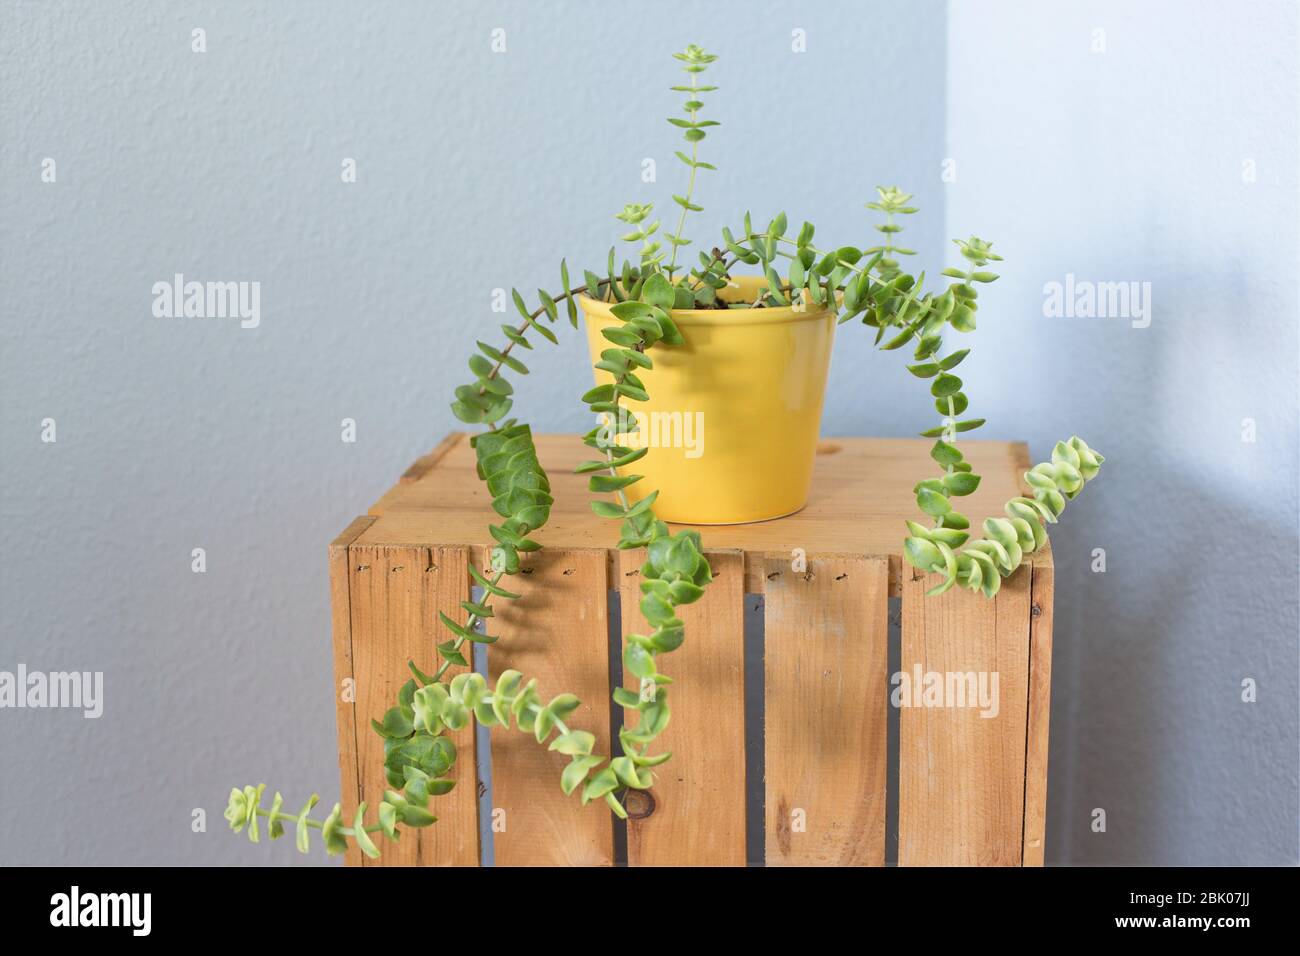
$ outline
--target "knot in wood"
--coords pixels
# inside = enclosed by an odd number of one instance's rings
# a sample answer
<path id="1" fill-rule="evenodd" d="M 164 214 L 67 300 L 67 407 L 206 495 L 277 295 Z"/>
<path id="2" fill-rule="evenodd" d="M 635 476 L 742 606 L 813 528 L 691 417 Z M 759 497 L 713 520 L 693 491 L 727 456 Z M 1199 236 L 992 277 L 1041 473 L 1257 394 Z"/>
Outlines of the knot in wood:
<path id="1" fill-rule="evenodd" d="M 646 819 L 654 812 L 656 805 L 653 795 L 650 791 L 640 790 L 627 790 L 622 801 L 630 819 Z"/>

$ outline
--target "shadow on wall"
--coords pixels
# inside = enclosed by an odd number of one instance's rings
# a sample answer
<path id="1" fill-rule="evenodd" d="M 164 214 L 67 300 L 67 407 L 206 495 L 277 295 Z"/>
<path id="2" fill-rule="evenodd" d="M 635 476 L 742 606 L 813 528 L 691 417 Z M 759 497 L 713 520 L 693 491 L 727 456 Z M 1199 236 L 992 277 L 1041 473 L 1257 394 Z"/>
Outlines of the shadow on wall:
<path id="1" fill-rule="evenodd" d="M 1230 296 L 1234 281 L 1204 278 L 1207 287 L 1182 286 L 1167 277 L 1157 325 L 1107 373 L 1140 376 L 1137 407 L 1134 390 L 1096 390 L 1090 418 L 1118 425 L 1099 445 L 1108 458 L 1095 502 L 1079 499 L 1072 519 L 1053 532 L 1057 577 L 1047 861 L 1068 864 L 1276 865 L 1297 863 L 1294 827 L 1300 812 L 1295 783 L 1300 742 L 1297 714 L 1296 508 L 1284 485 L 1295 473 L 1296 438 L 1275 428 L 1272 449 L 1242 439 L 1234 412 L 1225 411 L 1203 429 L 1161 418 L 1153 408 L 1175 417 L 1187 392 L 1206 388 L 1206 378 L 1188 378 L 1185 368 L 1207 354 L 1246 368 L 1240 333 L 1224 326 L 1191 342 L 1171 323 L 1198 314 L 1211 320 L 1218 310 L 1206 297 Z M 1105 573 L 1097 571 L 1098 546 L 1107 546 Z M 1115 268 L 1130 268 L 1139 257 L 1120 259 Z M 1247 702 L 1249 680 L 1258 698 Z"/>
<path id="2" fill-rule="evenodd" d="M 1275 634 L 1295 633 L 1295 623 L 1266 622 L 1259 608 L 1294 586 L 1285 572 L 1262 569 L 1253 589 L 1241 591 L 1227 578 L 1209 573 L 1198 581 L 1192 572 L 1214 567 L 1199 521 L 1165 536 L 1157 546 L 1167 556 L 1152 566 L 1108 567 L 1107 576 L 1130 575 L 1121 595 L 1100 600 L 1102 584 L 1081 568 L 1057 586 L 1058 624 L 1053 666 L 1053 717 L 1049 793 L 1048 862 L 1076 864 L 1295 864 L 1295 844 L 1268 842 L 1262 834 L 1290 832 L 1298 815 L 1293 764 L 1277 763 L 1276 754 L 1297 752 L 1294 686 L 1275 683 L 1287 666 L 1258 644 L 1242 646 L 1240 638 L 1265 628 Z M 1293 554 L 1295 543 L 1268 521 L 1236 516 L 1220 546 L 1225 554 L 1245 554 L 1252 548 Z M 1162 473 L 1156 479 L 1193 513 L 1220 517 L 1232 511 L 1232 501 Z M 1242 834 L 1230 856 L 1208 860 L 1200 850 L 1208 827 Z M 1244 703 L 1242 681 L 1248 678 L 1258 682 L 1258 703 Z M 1098 538 L 1112 537 L 1119 517 L 1099 517 Z M 1224 617 L 1235 618 L 1239 627 L 1222 632 L 1214 624 Z M 1098 811 L 1104 811 L 1105 832 L 1095 832 Z"/>

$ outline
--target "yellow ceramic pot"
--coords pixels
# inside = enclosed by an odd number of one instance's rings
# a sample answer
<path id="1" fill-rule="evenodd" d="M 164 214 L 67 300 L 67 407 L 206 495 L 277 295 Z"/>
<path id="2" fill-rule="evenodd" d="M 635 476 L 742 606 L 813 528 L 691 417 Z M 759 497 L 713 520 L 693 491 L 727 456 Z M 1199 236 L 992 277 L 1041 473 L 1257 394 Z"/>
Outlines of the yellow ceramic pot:
<path id="1" fill-rule="evenodd" d="M 652 348 L 653 369 L 637 371 L 649 394 L 649 402 L 625 401 L 625 406 L 637 416 L 639 431 L 619 440 L 628 447 L 649 447 L 646 456 L 624 470 L 646 476 L 626 489 L 633 502 L 658 489 L 655 512 L 664 521 L 693 524 L 735 524 L 776 518 L 799 511 L 807 501 L 835 326 L 834 314 L 823 309 L 768 308 L 671 311 L 686 344 Z M 610 304 L 580 297 L 593 364 L 604 350 L 616 347 L 599 333 L 603 327 L 622 324 L 610 311 Z M 767 282 L 761 277 L 735 277 L 735 286 L 719 293 L 727 301 L 753 301 Z M 612 382 L 610 373 L 596 369 L 596 384 Z"/>

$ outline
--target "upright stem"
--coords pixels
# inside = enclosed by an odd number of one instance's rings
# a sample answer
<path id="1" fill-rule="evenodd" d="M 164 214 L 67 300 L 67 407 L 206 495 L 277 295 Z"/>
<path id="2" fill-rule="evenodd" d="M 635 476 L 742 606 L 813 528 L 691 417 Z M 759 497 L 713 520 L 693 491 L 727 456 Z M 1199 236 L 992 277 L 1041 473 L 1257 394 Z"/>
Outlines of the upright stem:
<path id="1" fill-rule="evenodd" d="M 890 260 L 892 251 L 892 239 L 893 233 L 891 228 L 885 232 L 885 243 L 883 260 Z M 886 212 L 886 223 L 887 227 L 892 227 L 894 222 L 894 216 L 893 212 Z"/>
<path id="2" fill-rule="evenodd" d="M 691 157 L 692 161 L 685 198 L 689 204 L 692 199 L 697 170 L 698 152 L 698 140 L 693 140 L 691 144 Z M 678 250 L 680 246 L 680 242 L 673 242 L 672 254 L 666 271 L 670 280 L 673 276 Z M 676 240 L 681 240 L 685 220 L 688 210 L 687 205 L 683 205 L 675 235 Z M 697 73 L 691 72 L 691 102 L 697 102 Z M 689 110 L 690 121 L 693 125 L 697 120 L 697 110 L 693 108 Z"/>

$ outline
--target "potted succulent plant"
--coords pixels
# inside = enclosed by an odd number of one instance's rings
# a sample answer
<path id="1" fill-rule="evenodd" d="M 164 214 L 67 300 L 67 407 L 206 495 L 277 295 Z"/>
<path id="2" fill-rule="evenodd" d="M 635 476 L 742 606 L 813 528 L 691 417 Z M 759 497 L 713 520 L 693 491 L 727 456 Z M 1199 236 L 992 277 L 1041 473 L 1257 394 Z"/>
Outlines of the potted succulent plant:
<path id="1" fill-rule="evenodd" d="M 780 304 L 769 296 L 766 276 L 728 276 L 726 284 L 716 288 L 686 275 L 673 284 L 675 300 L 691 296 L 686 307 L 673 306 L 667 313 L 683 341 L 656 354 L 652 366 L 631 369 L 638 382 L 620 381 L 622 350 L 609 336 L 628 342 L 624 325 L 636 316 L 658 321 L 649 304 L 634 299 L 620 302 L 581 296 L 578 302 L 587 319 L 589 345 L 597 375 L 597 388 L 586 397 L 605 405 L 615 393 L 639 403 L 626 410 L 618 436 L 625 445 L 647 448 L 646 457 L 636 466 L 644 478 L 628 487 L 629 499 L 638 503 L 649 488 L 659 492 L 654 511 L 664 521 L 702 525 L 750 522 L 786 516 L 804 507 L 809 488 L 835 327 L 833 308 L 827 303 L 810 306 L 801 300 Z M 698 294 L 708 295 L 708 302 L 694 301 Z"/>
<path id="2" fill-rule="evenodd" d="M 639 245 L 630 260 L 611 250 L 604 268 L 575 285 L 564 261 L 554 292 L 539 291 L 536 308 L 514 291 L 521 320 L 501 327 L 504 343 L 479 342 L 469 364 L 473 380 L 456 388 L 452 410 L 461 421 L 486 427 L 471 441 L 499 522 L 488 527 L 497 544 L 484 568 L 469 568 L 483 595 L 438 615 L 454 637 L 432 649 L 437 663 L 409 664 L 412 677 L 372 728 L 384 739 L 387 788 L 370 818 L 365 802 L 348 821 L 337 804 L 324 819 L 312 818 L 315 795 L 298 812 L 285 812 L 279 792 L 265 808 L 263 786 L 232 789 L 226 816 L 233 829 L 277 837 L 291 824 L 305 853 L 313 830 L 321 831 L 327 853 L 341 853 L 352 842 L 371 857 L 403 828 L 432 824 L 431 799 L 453 787 L 446 775 L 457 755 L 452 735 L 474 721 L 487 728 L 517 729 L 570 759 L 559 780 L 563 791 L 625 817 L 620 792 L 648 788 L 669 754 L 651 750 L 669 720 L 669 677 L 659 665 L 687 636 L 675 609 L 700 599 L 712 576 L 697 530 L 669 528 L 668 520 L 704 524 L 773 518 L 801 507 L 806 496 L 834 327 L 857 319 L 883 351 L 910 349 L 909 372 L 928 383 L 938 423 L 927 431 L 938 472 L 914 486 L 918 509 L 929 521 L 907 521 L 904 555 L 917 568 L 940 575 L 931 595 L 960 585 L 989 597 L 1046 538 L 1044 529 L 1098 472 L 1103 458 L 1078 437 L 1056 444 L 1050 459 L 1025 473 L 1032 495 L 1013 498 L 975 534 L 956 503 L 980 484 L 959 448 L 960 436 L 983 425 L 983 419 L 966 417 L 969 401 L 956 370 L 970 350 L 946 348 L 945 337 L 975 331 L 979 287 L 998 278 L 988 267 L 1002 258 L 977 236 L 956 242 L 965 265 L 944 269 L 946 288 L 927 290 L 923 279 L 901 269 L 898 218 L 916 212 L 906 192 L 884 187 L 867 207 L 883 215 L 878 241 L 865 248 L 820 244 L 810 222 L 791 232 L 784 213 L 757 229 L 748 215 L 685 266 L 686 224 L 700 173 L 715 168 L 699 158 L 699 146 L 717 121 L 700 119 L 702 97 L 716 88 L 698 82 L 715 58 L 694 45 L 675 55 L 690 81 L 672 87 L 686 96 L 682 115 L 668 121 L 682 130 L 688 150 L 675 153 L 689 171 L 674 232 L 662 234 L 649 205 L 629 205 L 617 216 L 631 228 L 622 239 Z M 491 687 L 480 673 L 467 672 L 466 643 L 492 643 L 493 603 L 519 599 L 506 583 L 521 570 L 520 553 L 537 550 L 553 499 L 528 426 L 513 418 L 511 374 L 528 373 L 520 355 L 540 338 L 554 343 L 562 309 L 575 329 L 585 313 L 597 384 L 582 397 L 599 422 L 584 438 L 593 455 L 577 469 L 589 475 L 595 513 L 620 521 L 619 548 L 645 548 L 640 608 L 653 630 L 624 636 L 623 669 L 640 680 L 640 691 L 618 688 L 612 695 L 627 716 L 616 756 L 595 753 L 595 734 L 566 722 L 580 702 L 566 692 L 548 699 L 517 671 L 505 671 Z M 652 413 L 704 413 L 709 429 L 705 450 L 691 458 L 689 447 L 651 447 L 637 435 Z"/>

